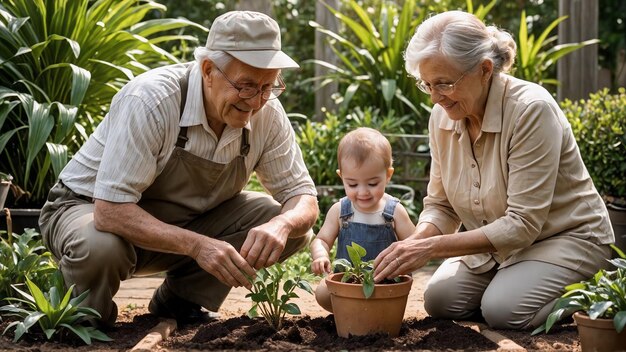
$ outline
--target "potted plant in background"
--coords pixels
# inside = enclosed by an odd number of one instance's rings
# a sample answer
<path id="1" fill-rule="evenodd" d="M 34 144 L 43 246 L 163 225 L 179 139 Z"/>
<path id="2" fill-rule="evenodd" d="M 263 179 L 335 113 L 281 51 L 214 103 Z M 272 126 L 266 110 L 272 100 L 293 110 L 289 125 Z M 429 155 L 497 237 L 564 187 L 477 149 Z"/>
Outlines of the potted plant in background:
<path id="1" fill-rule="evenodd" d="M 603 197 L 607 206 L 616 238 L 616 244 L 622 251 L 626 250 L 626 88 L 620 88 L 617 94 L 611 94 L 606 88 L 595 93 L 591 93 L 589 99 L 573 102 L 566 99 L 560 104 L 569 121 L 581 152 L 582 157 L 597 190 Z"/>
<path id="2" fill-rule="evenodd" d="M 551 313 L 544 324 L 533 331 L 533 335 L 543 331 L 549 332 L 550 328 L 559 320 L 574 313 L 573 317 L 577 324 L 582 351 L 626 351 L 626 254 L 615 246 L 611 245 L 619 257 L 609 260 L 617 269 L 613 271 L 601 269 L 591 278 L 565 287 L 566 292 L 557 301 Z"/>
<path id="3" fill-rule="evenodd" d="M 382 332 L 394 337 L 399 335 L 408 297 L 413 279 L 408 275 L 403 275 L 390 281 L 375 284 L 373 277 L 373 261 L 361 261 L 367 252 L 364 248 L 354 242 L 346 247 L 351 261 L 339 258 L 333 262 L 333 267 L 338 267 L 343 271 L 332 274 L 325 278 L 328 289 L 330 293 L 334 318 L 338 335 L 342 337 L 365 335 Z"/>
<path id="4" fill-rule="evenodd" d="M 9 0 L 0 5 L 0 111 L 0 170 L 12 174 L 16 193 L 7 200 L 7 206 L 13 210 L 13 218 L 16 232 L 21 232 L 18 209 L 32 209 L 24 215 L 32 215 L 35 221 L 27 226 L 36 227 L 40 208 L 63 167 L 93 131 L 106 112 L 113 96 L 128 80 L 154 66 L 179 62 L 177 58 L 157 46 L 174 41 L 189 41 L 198 39 L 183 35 L 171 35 L 170 31 L 192 25 L 207 31 L 207 29 L 188 20 L 166 18 L 144 21 L 146 14 L 156 11 L 163 13 L 167 9 L 158 3 L 135 0 L 69 1 Z"/>

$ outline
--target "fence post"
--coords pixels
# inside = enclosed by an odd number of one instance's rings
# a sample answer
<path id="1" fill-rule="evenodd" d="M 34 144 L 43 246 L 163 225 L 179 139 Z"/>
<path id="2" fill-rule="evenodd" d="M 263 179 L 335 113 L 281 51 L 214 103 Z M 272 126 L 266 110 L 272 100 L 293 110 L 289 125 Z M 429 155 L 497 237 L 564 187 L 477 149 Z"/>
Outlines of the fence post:
<path id="1" fill-rule="evenodd" d="M 557 78 L 560 83 L 557 88 L 557 101 L 561 101 L 566 98 L 573 100 L 588 98 L 589 94 L 598 90 L 598 44 L 594 44 L 579 49 L 561 58 L 557 63 Z M 580 42 L 598 37 L 598 19 L 599 9 L 598 0 L 559 0 L 559 16 L 565 16 L 569 17 L 558 25 L 558 44 Z"/>
<path id="2" fill-rule="evenodd" d="M 324 117 L 320 110 L 324 107 L 331 111 L 335 111 L 335 105 L 331 97 L 333 93 L 337 92 L 338 86 L 337 82 L 332 82 L 321 88 L 320 87 L 320 82 L 316 82 L 315 89 L 315 103 L 314 120 L 318 121 L 322 121 Z M 315 58 L 333 64 L 337 64 L 338 60 L 336 56 L 331 49 L 326 40 L 326 35 L 316 31 L 315 36 Z M 334 32 L 338 32 L 338 21 L 332 13 L 318 0 L 316 3 L 316 22 L 325 28 Z M 315 65 L 315 76 L 317 77 L 326 73 L 327 69 L 319 65 Z M 340 5 L 338 0 L 326 0 L 326 3 L 333 8 L 338 9 Z"/>

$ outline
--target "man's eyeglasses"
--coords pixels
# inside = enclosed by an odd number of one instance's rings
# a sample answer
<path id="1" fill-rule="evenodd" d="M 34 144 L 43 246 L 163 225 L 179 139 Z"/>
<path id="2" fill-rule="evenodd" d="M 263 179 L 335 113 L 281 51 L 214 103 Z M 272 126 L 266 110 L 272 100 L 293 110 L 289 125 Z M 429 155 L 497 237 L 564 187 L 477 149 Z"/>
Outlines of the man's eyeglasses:
<path id="1" fill-rule="evenodd" d="M 432 94 L 432 90 L 437 90 L 438 93 L 442 95 L 448 95 L 453 93 L 455 89 L 457 84 L 464 78 L 466 74 L 472 70 L 473 68 L 469 70 L 464 72 L 459 79 L 457 79 L 454 83 L 450 84 L 446 84 L 442 83 L 431 86 L 429 83 L 427 83 L 420 79 L 417 79 L 416 84 L 417 88 L 419 88 L 423 92 L 427 94 Z"/>
<path id="2" fill-rule="evenodd" d="M 250 99 L 256 97 L 260 92 L 262 99 L 267 100 L 276 99 L 280 95 L 281 95 L 286 88 L 281 76 L 279 74 L 275 83 L 279 85 L 270 88 L 262 89 L 262 90 L 255 87 L 247 86 L 241 87 L 231 80 L 227 76 L 216 64 L 215 67 L 231 85 L 234 89 L 238 90 L 238 94 L 239 98 L 244 99 Z"/>

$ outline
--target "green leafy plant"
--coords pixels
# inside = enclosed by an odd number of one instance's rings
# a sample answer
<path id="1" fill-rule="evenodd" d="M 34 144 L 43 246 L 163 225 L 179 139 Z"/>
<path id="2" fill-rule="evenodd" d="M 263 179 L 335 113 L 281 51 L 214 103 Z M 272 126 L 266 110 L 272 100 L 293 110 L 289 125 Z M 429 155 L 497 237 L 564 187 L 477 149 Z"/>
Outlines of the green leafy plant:
<path id="1" fill-rule="evenodd" d="M 337 259 L 333 261 L 333 266 L 345 274 L 342 277 L 341 282 L 354 283 L 363 285 L 363 290 L 365 298 L 369 298 L 373 294 L 375 286 L 373 275 L 373 260 L 367 261 L 363 261 L 362 259 L 367 253 L 363 247 L 352 241 L 351 245 L 346 246 L 350 260 L 343 258 Z"/>
<path id="2" fill-rule="evenodd" d="M 612 271 L 601 269 L 592 278 L 565 287 L 566 292 L 558 299 L 552 311 L 544 324 L 533 331 L 533 335 L 544 331 L 548 332 L 553 325 L 564 317 L 568 316 L 577 311 L 582 311 L 592 319 L 613 319 L 615 329 L 619 334 L 626 326 L 626 255 L 618 247 L 611 245 L 620 257 L 609 260 L 617 269 Z"/>
<path id="3" fill-rule="evenodd" d="M 52 277 L 57 268 L 56 264 L 52 258 L 51 253 L 45 250 L 38 233 L 33 229 L 27 228 L 23 234 L 11 234 L 6 238 L 0 238 L 0 301 L 12 296 L 13 292 L 10 286 L 24 284 L 28 278 L 41 287 L 49 287 L 53 279 Z"/>
<path id="4" fill-rule="evenodd" d="M 251 291 L 245 296 L 251 298 L 254 304 L 248 312 L 248 316 L 255 317 L 260 313 L 266 320 L 273 329 L 278 330 L 282 327 L 283 320 L 286 314 L 296 315 L 302 313 L 296 303 L 289 302 L 290 299 L 299 297 L 294 291 L 297 287 L 306 291 L 311 294 L 313 293 L 311 286 L 307 281 L 299 277 L 291 278 L 286 275 L 287 271 L 278 263 L 268 268 L 264 268 L 258 271 L 256 278 L 249 280 L 253 284 Z M 281 284 L 283 280 L 282 289 L 281 294 Z"/>
<path id="5" fill-rule="evenodd" d="M 165 7 L 153 1 L 133 0 L 5 0 L 0 5 L 0 170 L 11 173 L 15 178 L 13 182 L 21 190 L 14 201 L 21 207 L 28 206 L 39 207 L 67 161 L 93 131 L 106 112 L 113 96 L 128 80 L 154 66 L 177 62 L 177 58 L 160 48 L 160 44 L 170 41 L 197 41 L 194 37 L 171 34 L 166 31 L 187 26 L 200 26 L 187 20 L 169 18 L 141 21 L 150 12 L 163 12 Z"/>
<path id="6" fill-rule="evenodd" d="M 18 303 L 0 307 L 0 311 L 6 312 L 8 316 L 15 316 L 23 319 L 11 322 L 3 332 L 4 335 L 9 329 L 14 328 L 14 342 L 19 341 L 24 334 L 30 333 L 30 329 L 37 324 L 49 341 L 55 334 L 60 338 L 69 332 L 74 333 L 85 343 L 90 345 L 92 340 L 113 341 L 108 336 L 89 324 L 88 318 L 100 318 L 100 314 L 92 308 L 78 306 L 88 295 L 88 290 L 75 298 L 71 298 L 74 284 L 62 295 L 63 280 L 59 271 L 58 274 L 59 278 L 46 294 L 35 284 L 27 278 L 26 283 L 29 293 L 21 290 L 14 284 L 13 288 L 24 298 L 9 298 L 7 299 Z"/>
<path id="7" fill-rule="evenodd" d="M 561 102 L 561 106 L 571 126 L 583 159 L 596 188 L 603 195 L 607 201 L 611 201 L 626 208 L 626 150 L 626 88 L 620 88 L 617 94 L 610 94 L 607 88 L 591 94 L 587 100 L 573 101 L 567 99 Z"/>
<path id="8" fill-rule="evenodd" d="M 567 19 L 567 16 L 562 16 L 551 22 L 548 26 L 537 38 L 532 34 L 529 35 L 525 10 L 522 10 L 517 45 L 518 46 L 517 65 L 513 73 L 516 77 L 541 84 L 559 85 L 558 79 L 546 77 L 546 73 L 551 71 L 549 69 L 562 57 L 574 51 L 589 45 L 596 44 L 600 40 L 594 39 L 585 41 L 578 43 L 569 43 L 553 45 L 557 39 L 557 35 L 549 37 L 550 33 L 557 27 L 557 25 Z"/>

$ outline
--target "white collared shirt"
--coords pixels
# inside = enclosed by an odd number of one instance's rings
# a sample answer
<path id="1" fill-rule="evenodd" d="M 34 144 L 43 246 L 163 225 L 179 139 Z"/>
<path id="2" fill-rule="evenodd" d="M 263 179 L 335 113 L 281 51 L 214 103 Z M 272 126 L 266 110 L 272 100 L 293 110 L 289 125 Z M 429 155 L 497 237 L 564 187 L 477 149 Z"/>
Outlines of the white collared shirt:
<path id="1" fill-rule="evenodd" d="M 152 70 L 138 76 L 126 85 L 113 98 L 109 112 L 92 135 L 61 173 L 60 177 L 66 185 L 77 193 L 113 202 L 137 202 L 141 197 L 141 193 L 150 186 L 163 169 L 175 147 L 180 125 L 188 127 L 185 150 L 200 157 L 219 163 L 227 163 L 240 154 L 241 130 L 226 126 L 220 140 L 208 126 L 203 104 L 201 72 L 198 65 L 192 62 L 185 109 L 181 118 L 180 113 L 181 95 L 179 81 L 186 73 L 188 65 L 172 65 Z M 293 196 L 305 194 L 316 196 L 315 187 L 306 167 L 289 120 L 279 100 L 269 100 L 252 118 L 245 128 L 249 129 L 250 152 L 246 158 L 246 169 L 249 175 L 256 171 L 257 176 L 266 189 L 278 202 L 283 203 Z"/>

